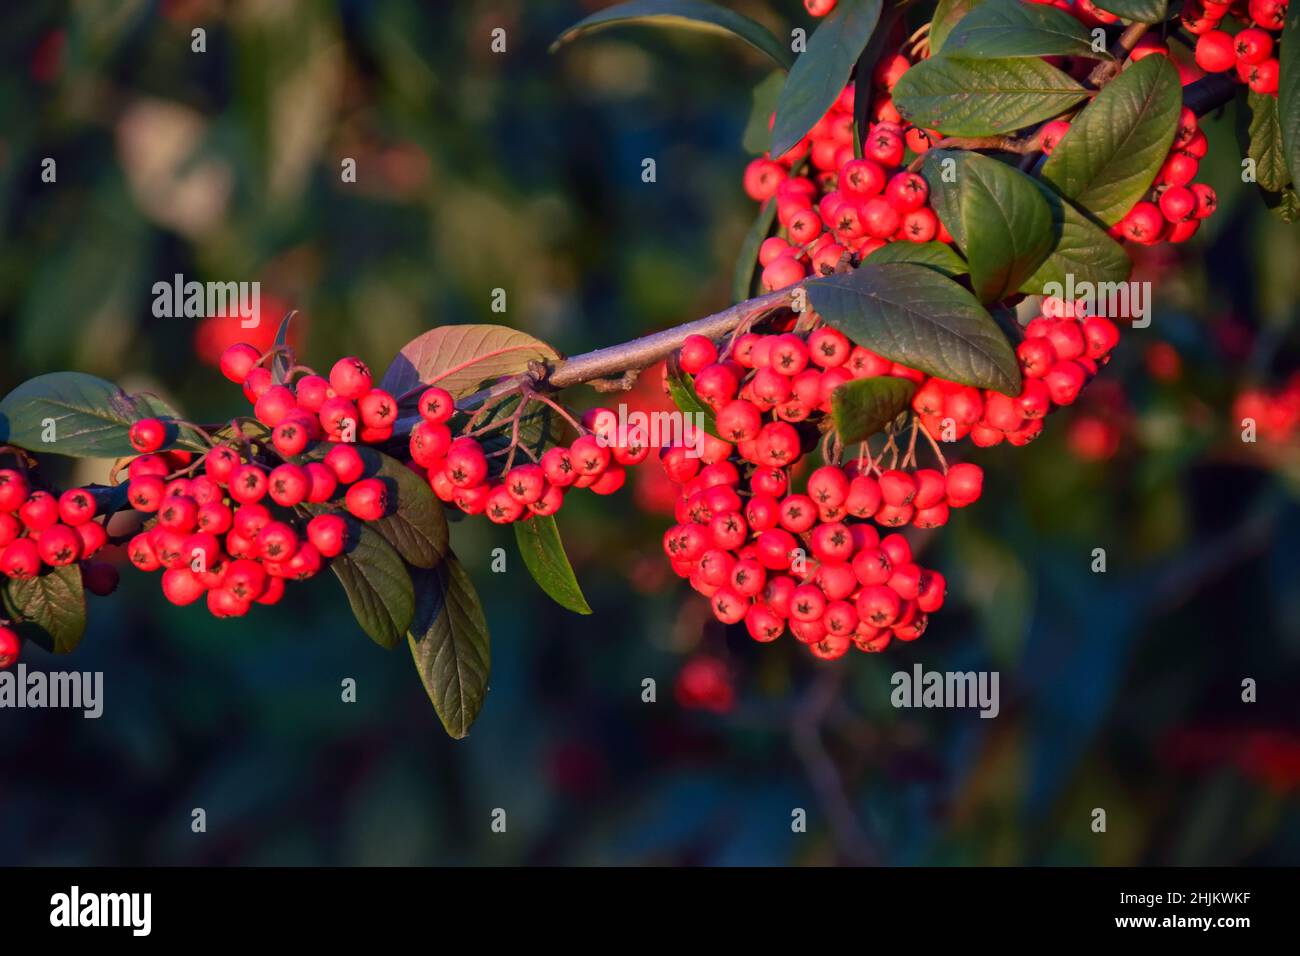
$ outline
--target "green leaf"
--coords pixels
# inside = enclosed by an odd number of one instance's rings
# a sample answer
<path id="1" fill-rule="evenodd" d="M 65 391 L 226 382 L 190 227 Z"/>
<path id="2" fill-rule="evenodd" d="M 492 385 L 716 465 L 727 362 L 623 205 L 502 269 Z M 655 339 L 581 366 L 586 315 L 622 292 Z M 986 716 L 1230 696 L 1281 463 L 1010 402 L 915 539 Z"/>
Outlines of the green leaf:
<path id="1" fill-rule="evenodd" d="M 893 92 L 893 103 L 907 121 L 954 136 L 981 136 L 1012 132 L 1054 117 L 1087 97 L 1088 92 L 1071 77 L 1042 60 L 1030 58 L 1003 58 L 975 60 L 941 54 L 915 64 L 901 77 Z"/>
<path id="2" fill-rule="evenodd" d="M 1251 114 L 1247 155 L 1255 161 L 1256 180 L 1260 187 L 1271 192 L 1281 192 L 1291 181 L 1290 172 L 1286 165 L 1281 136 L 1277 97 L 1250 91 L 1247 96 Z"/>
<path id="3" fill-rule="evenodd" d="M 690 417 L 690 421 L 703 420 L 705 431 L 718 438 L 714 411 L 700 399 L 694 389 L 692 377 L 681 370 L 675 352 L 667 361 L 667 374 L 666 381 L 670 397 L 681 412 Z M 702 416 L 702 419 L 695 419 L 696 415 Z"/>
<path id="4" fill-rule="evenodd" d="M 554 52 L 562 45 L 580 37 L 612 26 L 640 24 L 664 26 L 737 37 L 768 56 L 782 68 L 789 69 L 794 61 L 790 49 L 754 20 L 705 0 L 633 0 L 594 13 L 566 30 L 551 44 L 550 51 Z"/>
<path id="5" fill-rule="evenodd" d="M 1152 24 L 1163 22 L 1168 16 L 1168 0 L 1094 0 L 1096 6 L 1101 9 L 1127 20 Z"/>
<path id="6" fill-rule="evenodd" d="M 33 451 L 88 458 L 115 458 L 136 454 L 128 439 L 130 426 L 138 420 L 153 417 L 172 423 L 178 416 L 173 409 L 156 396 L 145 394 L 129 395 L 113 383 L 82 372 L 58 372 L 38 376 L 18 386 L 0 402 L 0 444 L 13 444 Z M 173 426 L 169 427 L 167 448 L 202 450 L 207 447 L 201 437 L 188 426 Z M 53 441 L 47 442 L 47 422 L 52 422 Z"/>
<path id="7" fill-rule="evenodd" d="M 1103 88 L 1094 100 L 1080 112 L 1042 167 L 1041 178 L 1099 222 L 1109 226 L 1119 221 L 1146 193 L 1167 156 L 1176 132 L 1182 104 L 1182 90 L 1177 70 L 1167 57 L 1153 56 L 1132 64 Z"/>
<path id="8" fill-rule="evenodd" d="M 281 384 L 285 382 L 291 367 L 288 357 L 282 352 L 278 352 L 272 360 L 272 379 L 275 384 Z M 292 320 L 297 313 L 296 310 L 285 315 L 278 328 L 274 343 L 277 348 L 282 348 L 288 345 L 288 334 Z"/>
<path id="9" fill-rule="evenodd" d="M 1120 245 L 1068 202 L 1048 187 L 1035 180 L 1031 180 L 1040 191 L 1051 210 L 1054 242 L 1051 252 L 1035 272 L 1021 284 L 1019 291 L 1031 294 L 1043 294 L 1050 283 L 1057 283 L 1064 289 L 1070 275 L 1076 285 L 1085 282 L 1096 284 L 1128 281 L 1132 268 L 1132 261 Z"/>
<path id="10" fill-rule="evenodd" d="M 970 58 L 1023 57 L 1056 55 L 1100 59 L 1110 59 L 1108 52 L 1094 52 L 1091 34 L 1081 23 L 1068 13 L 1055 7 L 1018 0 L 988 0 L 959 21 L 948 35 L 942 49 L 946 55 Z"/>
<path id="11" fill-rule="evenodd" d="M 1285 223 L 1294 223 L 1300 220 L 1300 197 L 1294 188 L 1286 188 L 1280 193 L 1271 193 L 1265 194 L 1266 203 L 1272 212 Z"/>
<path id="12" fill-rule="evenodd" d="M 985 0 L 940 0 L 932 17 L 929 38 L 931 56 L 938 54 L 944 49 L 949 34 L 964 17 L 982 4 Z"/>
<path id="13" fill-rule="evenodd" d="M 741 302 L 751 297 L 758 260 L 758 253 L 763 242 L 771 233 L 776 217 L 777 202 L 772 198 L 765 202 L 747 234 L 737 259 L 733 275 L 732 296 L 734 302 Z"/>
<path id="14" fill-rule="evenodd" d="M 915 390 L 916 384 L 906 379 L 890 376 L 879 376 L 853 380 L 838 387 L 831 393 L 832 419 L 841 441 L 847 444 L 859 442 L 878 432 L 895 419 L 907 406 Z"/>
<path id="15" fill-rule="evenodd" d="M 969 273 L 969 266 L 952 247 L 942 242 L 934 241 L 919 243 L 904 241 L 896 241 L 883 246 L 870 254 L 869 259 L 873 266 L 893 262 L 908 262 L 931 268 L 950 278 L 954 278 Z"/>
<path id="16" fill-rule="evenodd" d="M 394 496 L 398 506 L 391 514 L 369 523 L 398 553 L 406 563 L 419 568 L 430 568 L 441 562 L 449 552 L 449 532 L 443 504 L 433 493 L 429 484 L 399 461 L 372 448 L 358 447 L 366 466 L 365 476 L 382 478 L 389 486 L 390 502 Z"/>
<path id="17" fill-rule="evenodd" d="M 457 739 L 465 737 L 481 709 L 486 694 L 490 668 L 490 646 L 488 630 L 481 603 L 471 582 L 457 559 L 452 555 L 436 569 L 416 571 L 418 601 L 415 616 L 407 636 L 414 663 L 437 714 L 448 734 Z"/>
<path id="18" fill-rule="evenodd" d="M 403 347 L 382 378 L 381 387 L 399 398 L 422 384 L 437 384 L 458 398 L 472 393 L 485 381 L 524 372 L 532 361 L 552 361 L 559 358 L 558 353 L 547 344 L 527 334 L 507 327 L 484 324 L 471 324 L 439 327 L 422 334 Z"/>
<path id="19" fill-rule="evenodd" d="M 514 523 L 517 544 L 525 565 L 536 582 L 556 603 L 569 610 L 584 615 L 593 613 L 582 592 L 567 556 L 554 517 L 547 514 Z"/>
<path id="20" fill-rule="evenodd" d="M 773 71 L 769 76 L 754 87 L 752 91 L 752 100 L 750 116 L 742 137 L 742 146 L 748 154 L 759 155 L 767 151 L 770 140 L 769 124 L 773 116 L 780 93 L 785 81 L 785 74 L 780 71 Z"/>
<path id="21" fill-rule="evenodd" d="M 86 623 L 86 602 L 80 566 L 74 564 L 53 569 L 31 580 L 10 579 L 4 591 L 6 612 L 15 622 L 19 633 L 47 650 L 57 654 L 71 653 L 78 645 L 83 635 Z"/>
<path id="22" fill-rule="evenodd" d="M 891 263 L 878 266 L 869 261 L 851 273 L 812 280 L 805 284 L 810 303 L 827 324 L 840 330 L 853 341 L 893 361 L 951 381 L 1015 395 L 1020 391 L 1020 370 L 1014 351 L 992 317 L 966 289 L 930 268 L 909 263 Z"/>
<path id="23" fill-rule="evenodd" d="M 1015 291 L 1042 263 L 1053 246 L 1051 210 L 1032 178 L 1009 165 L 969 151 L 931 150 L 926 154 L 923 172 L 930 187 L 932 205 L 967 259 L 974 293 L 984 302 L 994 302 Z M 951 168 L 954 182 L 945 182 L 945 172 Z"/>
<path id="24" fill-rule="evenodd" d="M 1283 30 L 1279 38 L 1279 49 L 1280 69 L 1277 102 L 1283 147 L 1292 182 L 1300 187 L 1300 3 L 1291 2 L 1289 6 Z"/>
<path id="25" fill-rule="evenodd" d="M 331 561 L 331 568 L 342 584 L 358 624 L 380 646 L 390 649 L 398 645 L 411 624 L 415 609 L 415 597 L 411 577 L 401 558 L 391 545 L 370 526 L 350 521 L 351 548 Z"/>
<path id="26" fill-rule="evenodd" d="M 834 12 L 823 19 L 808 41 L 807 48 L 794 63 L 778 102 L 772 135 L 771 154 L 779 157 L 795 146 L 828 111 L 842 92 L 857 59 L 867 44 L 880 17 L 882 0 L 841 0 Z"/>

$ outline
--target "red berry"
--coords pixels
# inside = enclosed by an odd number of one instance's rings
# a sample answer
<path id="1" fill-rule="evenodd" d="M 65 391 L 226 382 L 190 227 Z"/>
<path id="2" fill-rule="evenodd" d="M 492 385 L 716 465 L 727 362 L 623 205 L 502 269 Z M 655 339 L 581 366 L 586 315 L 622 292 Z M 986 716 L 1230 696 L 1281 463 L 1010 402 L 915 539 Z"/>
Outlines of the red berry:
<path id="1" fill-rule="evenodd" d="M 372 378 L 370 370 L 358 357 L 345 357 L 338 360 L 331 369 L 329 376 L 330 385 L 337 395 L 345 399 L 356 400 L 372 389 Z"/>
<path id="2" fill-rule="evenodd" d="M 422 391 L 418 405 L 419 413 L 424 420 L 433 423 L 445 423 L 451 419 L 455 411 L 454 399 L 448 391 L 436 386 L 432 386 Z"/>
<path id="3" fill-rule="evenodd" d="M 320 375 L 310 374 L 298 380 L 295 387 L 296 402 L 299 408 L 315 413 L 319 411 L 325 402 L 334 395 L 327 380 Z"/>
<path id="4" fill-rule="evenodd" d="M 378 388 L 372 388 L 357 400 L 358 409 L 363 425 L 369 428 L 378 429 L 392 428 L 397 418 L 397 403 L 395 398 L 385 390 Z"/>
<path id="5" fill-rule="evenodd" d="M 307 539 L 324 557 L 331 558 L 343 552 L 347 544 L 348 534 L 347 522 L 338 514 L 322 514 L 314 517 L 308 522 L 306 530 Z"/>
<path id="6" fill-rule="evenodd" d="M 69 565 L 79 559 L 81 548 L 81 539 L 74 529 L 62 524 L 55 524 L 40 532 L 37 542 L 39 556 L 46 565 L 57 567 Z"/>
<path id="7" fill-rule="evenodd" d="M 168 601 L 179 606 L 185 606 L 193 603 L 203 596 L 205 590 L 197 575 L 188 567 L 169 568 L 163 572 L 161 583 L 163 594 Z"/>
<path id="8" fill-rule="evenodd" d="M 291 508 L 306 500 L 309 487 L 309 479 L 305 469 L 295 464 L 287 463 L 273 469 L 268 478 L 268 493 L 275 503 L 286 508 Z"/>
<path id="9" fill-rule="evenodd" d="M 308 478 L 308 486 L 307 501 L 314 503 L 322 503 L 331 499 L 336 491 L 339 481 L 335 472 L 322 462 L 310 462 L 304 467 Z"/>
<path id="10" fill-rule="evenodd" d="M 7 627 L 0 627 L 0 670 L 9 669 L 18 659 L 21 648 L 21 642 L 16 632 Z"/>
<path id="11" fill-rule="evenodd" d="M 257 543 L 261 558 L 271 562 L 286 562 L 299 550 L 300 542 L 294 529 L 284 522 L 271 521 L 261 529 L 257 536 Z M 384 494 L 382 483 L 380 483 L 380 491 Z M 365 486 L 363 482 L 353 488 Z M 376 478 L 369 481 L 378 481 Z"/>
<path id="12" fill-rule="evenodd" d="M 58 501 L 58 510 L 60 519 L 66 524 L 72 526 L 79 525 L 91 519 L 97 511 L 95 499 L 86 489 L 69 489 L 61 495 Z"/>
<path id="13" fill-rule="evenodd" d="M 332 470 L 340 483 L 345 484 L 351 484 L 361 478 L 365 469 L 365 465 L 361 455 L 355 447 L 349 444 L 335 444 L 323 458 L 323 463 Z"/>
<path id="14" fill-rule="evenodd" d="M 155 418 L 146 418 L 133 423 L 129 429 L 128 436 L 131 445 L 137 452 L 144 453 L 154 452 L 162 447 L 166 439 L 166 427 L 161 421 Z"/>
<path id="15" fill-rule="evenodd" d="M 949 468 L 946 480 L 948 504 L 952 507 L 963 507 L 973 503 L 982 495 L 983 473 L 981 466 L 971 463 L 958 463 Z"/>
<path id="16" fill-rule="evenodd" d="M 241 504 L 255 503 L 263 498 L 267 490 L 267 476 L 261 467 L 250 463 L 239 466 L 231 474 L 229 484 L 230 497 Z"/>
<path id="17" fill-rule="evenodd" d="M 375 521 L 384 516 L 388 508 L 388 490 L 383 480 L 378 478 L 369 478 L 356 483 L 349 488 L 345 497 L 345 503 L 349 512 L 363 521 Z"/>
<path id="18" fill-rule="evenodd" d="M 251 603 L 242 599 L 227 589 L 219 588 L 207 592 L 206 604 L 210 613 L 216 618 L 221 619 L 244 616 L 250 609 Z"/>
<path id="19" fill-rule="evenodd" d="M 94 595 L 102 597 L 112 594 L 116 589 L 120 581 L 119 573 L 114 565 L 101 561 L 84 563 L 82 570 L 83 582 L 87 590 Z"/>
<path id="20" fill-rule="evenodd" d="M 31 533 L 38 533 L 55 524 L 59 519 L 59 502 L 49 493 L 42 491 L 33 491 L 18 509 L 18 516 Z M 158 485 L 162 484 L 160 479 Z"/>
<path id="21" fill-rule="evenodd" d="M 1232 68 L 1237 60 L 1232 36 L 1221 30 L 1212 30 L 1203 34 L 1198 38 L 1195 49 L 1195 61 L 1203 70 L 1213 73 L 1222 72 Z"/>
<path id="22" fill-rule="evenodd" d="M 243 384 L 260 358 L 260 354 L 257 349 L 247 343 L 238 343 L 227 348 L 222 354 L 219 360 L 219 367 L 222 374 L 228 379 L 236 384 Z"/>

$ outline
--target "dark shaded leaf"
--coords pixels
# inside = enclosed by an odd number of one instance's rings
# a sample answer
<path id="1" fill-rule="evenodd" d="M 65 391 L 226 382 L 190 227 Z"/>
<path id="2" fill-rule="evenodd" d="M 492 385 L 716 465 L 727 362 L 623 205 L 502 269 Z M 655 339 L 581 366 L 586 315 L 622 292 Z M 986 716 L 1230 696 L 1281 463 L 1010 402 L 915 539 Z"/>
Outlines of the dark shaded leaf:
<path id="1" fill-rule="evenodd" d="M 780 71 L 775 71 L 754 87 L 752 93 L 751 113 L 742 137 L 742 146 L 748 154 L 759 155 L 767 151 L 770 140 L 770 124 L 780 93 L 785 81 L 785 74 Z"/>
<path id="2" fill-rule="evenodd" d="M 1280 61 L 1279 85 L 1277 99 L 1282 140 L 1286 162 L 1294 184 L 1300 187 L 1300 3 L 1289 3 L 1283 30 L 1279 38 L 1278 54 Z"/>
<path id="3" fill-rule="evenodd" d="M 823 19 L 808 41 L 807 50 L 795 61 L 778 102 L 771 142 L 772 156 L 779 156 L 791 149 L 828 111 L 842 92 L 856 61 L 866 45 L 879 20 L 883 0 L 841 0 L 834 12 Z"/>
<path id="4" fill-rule="evenodd" d="M 585 35 L 614 26 L 640 24 L 670 27 L 737 37 L 768 56 L 782 68 L 789 69 L 794 61 L 792 52 L 763 26 L 750 18 L 705 0 L 633 0 L 594 13 L 567 29 L 550 46 L 551 53 L 564 44 Z"/>
<path id="5" fill-rule="evenodd" d="M 1039 189 L 1051 211 L 1054 242 L 1051 252 L 1034 273 L 1021 284 L 1020 291 L 1031 294 L 1045 294 L 1045 288 L 1052 282 L 1065 288 L 1068 276 L 1072 276 L 1076 284 L 1087 282 L 1095 284 L 1127 281 L 1132 270 L 1132 262 L 1122 246 L 1055 192 L 1036 180 L 1031 180 Z"/>
<path id="6" fill-rule="evenodd" d="M 874 265 L 896 262 L 909 262 L 931 268 L 950 278 L 954 278 L 969 273 L 969 266 L 951 246 L 937 241 L 918 243 L 903 241 L 895 241 L 880 248 L 869 255 L 869 261 Z"/>
<path id="7" fill-rule="evenodd" d="M 1126 20 L 1153 24 L 1163 22 L 1168 16 L 1168 0 L 1095 0 L 1095 5 L 1101 9 L 1114 14 Z"/>
<path id="8" fill-rule="evenodd" d="M 732 297 L 734 302 L 740 302 L 750 298 L 753 293 L 759 250 L 763 242 L 772 232 L 776 216 L 776 202 L 774 198 L 768 200 L 761 208 L 742 245 L 733 274 Z"/>
<path id="9" fill-rule="evenodd" d="M 86 622 L 86 604 L 80 565 L 74 564 L 53 569 L 30 580 L 9 579 L 4 589 L 7 614 L 16 624 L 16 630 L 24 637 L 31 640 L 48 651 L 59 654 L 71 653 L 78 645 L 84 633 Z"/>
<path id="10" fill-rule="evenodd" d="M 1274 193 L 1282 191 L 1291 181 L 1291 175 L 1286 163 L 1285 153 L 1282 141 L 1277 97 L 1250 91 L 1248 97 L 1250 112 L 1248 156 L 1255 161 L 1256 180 L 1260 187 Z"/>
<path id="11" fill-rule="evenodd" d="M 932 56 L 943 51 L 950 33 L 965 16 L 982 4 L 985 0 L 940 0 L 932 17 L 929 38 L 930 51 Z"/>
<path id="12" fill-rule="evenodd" d="M 847 444 L 861 441 L 878 432 L 892 421 L 906 408 L 915 390 L 916 384 L 906 379 L 890 376 L 878 376 L 850 381 L 838 387 L 831 393 L 832 419 L 841 441 Z"/>
<path id="13" fill-rule="evenodd" d="M 1009 165 L 971 151 L 932 150 L 926 154 L 923 172 L 930 187 L 931 203 L 967 259 L 974 293 L 984 302 L 996 302 L 1016 290 L 1041 265 L 1053 246 L 1051 210 L 1033 179 Z"/>
<path id="14" fill-rule="evenodd" d="M 490 668 L 490 641 L 483 608 L 471 581 L 454 555 L 450 555 L 437 569 L 415 571 L 417 602 L 416 611 L 407 636 L 414 663 L 436 712 L 447 733 L 457 739 L 465 737 L 481 709 L 487 691 Z"/>
<path id="15" fill-rule="evenodd" d="M 390 544 L 372 528 L 364 524 L 351 522 L 351 549 L 331 560 L 330 566 L 342 584 L 358 624 L 380 646 L 390 649 L 398 645 L 411 624 L 415 606 L 415 596 L 410 575 L 402 559 Z"/>
<path id="16" fill-rule="evenodd" d="M 907 263 L 874 265 L 869 261 L 853 272 L 810 281 L 805 284 L 810 303 L 826 322 L 857 343 L 903 365 L 958 383 L 1016 394 L 1020 391 L 1020 370 L 1014 351 L 990 315 L 967 290 L 928 267 Z"/>
<path id="17" fill-rule="evenodd" d="M 679 410 L 693 423 L 702 419 L 705 431 L 718 438 L 715 416 L 712 409 L 700 399 L 694 389 L 692 377 L 682 371 L 674 353 L 667 361 L 667 384 L 670 396 Z"/>
<path id="18" fill-rule="evenodd" d="M 956 23 L 942 45 L 945 55 L 972 58 L 1020 57 L 1056 55 L 1100 59 L 1112 58 L 1105 50 L 1095 53 L 1090 32 L 1069 13 L 1052 6 L 1015 0 L 987 0 Z"/>

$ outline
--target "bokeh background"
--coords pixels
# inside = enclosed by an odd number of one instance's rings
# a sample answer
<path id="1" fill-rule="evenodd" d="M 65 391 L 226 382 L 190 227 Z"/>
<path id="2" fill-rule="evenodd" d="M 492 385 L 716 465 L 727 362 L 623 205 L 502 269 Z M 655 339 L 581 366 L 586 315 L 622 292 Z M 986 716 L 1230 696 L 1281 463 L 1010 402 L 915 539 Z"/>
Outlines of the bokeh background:
<path id="1" fill-rule="evenodd" d="M 156 578 L 125 568 L 119 592 L 94 602 L 86 640 L 70 660 L 27 648 L 28 665 L 104 671 L 106 714 L 0 711 L 0 864 L 84 864 L 1276 864 L 1300 862 L 1300 515 L 1294 421 L 1282 414 L 1256 445 L 1242 444 L 1233 408 L 1246 388 L 1279 388 L 1299 363 L 1300 227 L 1278 224 L 1239 180 L 1235 114 L 1209 121 L 1212 152 L 1201 177 L 1218 189 L 1222 209 L 1190 244 L 1145 255 L 1142 273 L 1157 283 L 1154 323 L 1129 335 L 1082 405 L 1055 416 L 1036 445 L 979 452 L 989 475 L 985 499 L 924 541 L 926 562 L 949 575 L 949 604 L 918 643 L 820 665 L 789 639 L 765 647 L 719 625 L 662 561 L 657 492 L 649 478 L 608 500 L 576 495 L 559 520 L 595 614 L 577 618 L 548 603 L 514 556 L 512 534 L 477 520 L 454 525 L 454 540 L 486 603 L 494 647 L 491 694 L 469 739 L 446 739 L 405 652 L 384 653 L 361 634 L 329 574 L 238 623 L 162 602 Z M 298 308 L 301 359 L 319 367 L 352 352 L 382 370 L 401 344 L 438 323 L 507 322 L 575 354 L 726 306 L 732 261 L 754 212 L 739 186 L 751 89 L 770 69 L 743 45 L 711 37 L 628 28 L 547 53 L 559 31 L 603 3 L 572 0 L 253 0 L 7 4 L 0 45 L 0 393 L 41 372 L 76 368 L 166 395 L 197 420 L 218 420 L 245 407 L 212 361 L 240 332 L 234 319 L 154 319 L 150 286 L 180 271 L 188 280 L 262 281 L 265 342 L 284 310 Z M 1000 671 L 1002 715 L 892 709 L 889 674 L 913 666 Z M 747 0 L 731 4 L 781 31 L 806 20 L 794 0 Z M 66 481 L 102 478 L 101 465 L 63 462 Z M 488 569 L 494 547 L 513 555 L 505 575 Z M 489 311 L 494 287 L 508 290 L 508 314 Z M 343 678 L 358 680 L 358 703 L 340 702 Z M 658 182 L 641 182 L 642 158 L 657 159 Z M 207 810 L 208 833 L 190 832 L 194 807 Z M 1093 807 L 1107 809 L 1108 832 L 1091 832 Z M 808 811 L 808 833 L 791 832 L 792 809 Z M 1258 681 L 1258 703 L 1240 701 L 1245 677 Z M 490 52 L 493 28 L 506 29 L 507 53 Z M 57 161 L 57 183 L 40 182 L 43 158 Z M 507 833 L 490 832 L 493 809 L 507 810 Z M 358 164 L 356 184 L 339 182 L 345 157 Z M 193 28 L 206 30 L 206 53 L 190 52 Z M 657 681 L 658 702 L 642 703 L 643 679 Z M 1092 573 L 1093 548 L 1106 549 L 1107 572 Z"/>

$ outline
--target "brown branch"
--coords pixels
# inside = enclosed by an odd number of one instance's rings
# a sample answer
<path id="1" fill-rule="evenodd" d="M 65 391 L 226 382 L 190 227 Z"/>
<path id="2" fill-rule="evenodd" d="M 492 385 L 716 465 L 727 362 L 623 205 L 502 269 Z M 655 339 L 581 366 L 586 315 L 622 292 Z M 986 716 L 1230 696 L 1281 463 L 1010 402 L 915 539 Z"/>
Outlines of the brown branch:
<path id="1" fill-rule="evenodd" d="M 1093 70 L 1088 78 L 1088 83 L 1095 88 L 1103 86 L 1117 75 L 1122 68 L 1123 64 L 1138 42 L 1152 24 L 1134 23 L 1126 28 L 1111 49 L 1113 59 L 1100 62 Z"/>
<path id="2" fill-rule="evenodd" d="M 627 376 L 666 358 L 681 346 L 688 336 L 697 334 L 716 340 L 743 324 L 792 305 L 800 284 L 744 301 L 712 315 L 634 340 L 561 360 L 553 365 L 533 364 L 528 371 L 502 379 L 488 388 L 460 400 L 457 404 L 461 410 L 480 408 L 483 404 L 526 387 L 535 390 L 546 389 L 558 391 L 572 386 L 600 381 L 604 385 L 609 379 L 627 380 Z M 393 433 L 398 436 L 407 434 L 420 419 L 417 414 L 399 419 Z"/>

